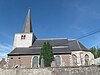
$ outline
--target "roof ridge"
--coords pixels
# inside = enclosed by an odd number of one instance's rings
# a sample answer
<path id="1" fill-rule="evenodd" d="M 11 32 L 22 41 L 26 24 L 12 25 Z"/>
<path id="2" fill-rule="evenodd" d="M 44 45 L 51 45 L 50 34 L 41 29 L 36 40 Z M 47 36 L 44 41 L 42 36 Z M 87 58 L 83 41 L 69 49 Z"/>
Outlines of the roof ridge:
<path id="1" fill-rule="evenodd" d="M 39 40 L 56 40 L 54 39 L 58 40 L 63 39 L 68 39 L 66 38 L 42 38 L 44 39 L 40 38 L 42 39 L 36 39 Z"/>

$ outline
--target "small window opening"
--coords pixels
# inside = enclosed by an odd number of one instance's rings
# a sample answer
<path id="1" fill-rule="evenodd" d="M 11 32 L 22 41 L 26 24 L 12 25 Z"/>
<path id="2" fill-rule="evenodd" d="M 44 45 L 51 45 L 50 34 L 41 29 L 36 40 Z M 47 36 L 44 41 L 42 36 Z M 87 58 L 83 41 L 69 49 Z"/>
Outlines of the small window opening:
<path id="1" fill-rule="evenodd" d="M 11 59 L 13 59 L 12 56 Z"/>
<path id="2" fill-rule="evenodd" d="M 24 39 L 25 39 L 26 35 L 21 35 L 21 40 Z"/>
<path id="3" fill-rule="evenodd" d="M 17 59 L 22 59 L 20 57 Z"/>

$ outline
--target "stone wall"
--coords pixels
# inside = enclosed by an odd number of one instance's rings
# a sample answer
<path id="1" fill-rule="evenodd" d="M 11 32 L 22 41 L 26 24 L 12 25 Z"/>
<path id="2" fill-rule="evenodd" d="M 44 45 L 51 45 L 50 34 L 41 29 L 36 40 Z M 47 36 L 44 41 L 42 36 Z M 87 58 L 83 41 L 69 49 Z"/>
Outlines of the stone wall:
<path id="1" fill-rule="evenodd" d="M 82 66 L 80 67 L 64 67 L 60 68 L 62 67 L 58 68 L 46 68 L 32 69 L 0 69 L 0 75 L 100 75 L 100 66 L 90 66 L 92 67 L 88 66 L 83 66 L 85 67 Z"/>

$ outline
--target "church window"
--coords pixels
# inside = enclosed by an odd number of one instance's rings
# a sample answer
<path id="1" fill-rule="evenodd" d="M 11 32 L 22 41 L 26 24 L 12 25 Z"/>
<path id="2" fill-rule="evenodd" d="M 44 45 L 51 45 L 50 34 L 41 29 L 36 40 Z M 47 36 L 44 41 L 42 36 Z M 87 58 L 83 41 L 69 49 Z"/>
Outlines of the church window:
<path id="1" fill-rule="evenodd" d="M 38 66 L 38 56 L 34 56 L 33 58 L 32 65 L 33 68 L 37 68 Z"/>
<path id="2" fill-rule="evenodd" d="M 25 39 L 26 35 L 21 35 L 21 40 L 24 39 Z"/>
<path id="3" fill-rule="evenodd" d="M 55 59 L 56 65 L 59 66 L 61 65 L 61 60 L 60 56 L 56 56 Z"/>
<path id="4" fill-rule="evenodd" d="M 73 64 L 73 66 L 76 66 L 77 64 L 77 57 L 74 53 L 72 56 Z"/>
<path id="5" fill-rule="evenodd" d="M 89 57 L 86 53 L 85 58 L 85 65 L 89 65 Z"/>

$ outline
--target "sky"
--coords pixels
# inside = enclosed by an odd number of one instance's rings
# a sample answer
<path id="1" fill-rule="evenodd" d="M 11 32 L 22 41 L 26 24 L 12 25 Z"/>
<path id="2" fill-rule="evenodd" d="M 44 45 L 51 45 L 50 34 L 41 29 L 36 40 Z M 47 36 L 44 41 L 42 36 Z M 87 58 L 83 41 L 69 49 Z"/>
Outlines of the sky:
<path id="1" fill-rule="evenodd" d="M 10 53 L 12 49 L 13 45 L 14 35 L 16 33 L 22 32 L 22 31 L 27 13 L 27 12 L 30 7 L 31 13 L 31 17 L 32 21 L 33 31 L 36 36 L 38 39 L 45 38 L 61 38 L 76 39 L 93 32 L 98 31 L 100 30 L 100 0 L 0 0 L 0 59 L 6 57 L 8 53 Z M 88 49 L 95 46 L 96 47 L 100 47 L 100 33 L 97 33 L 90 36 L 84 37 L 86 38 L 79 39 L 80 42 L 85 45 Z"/>

